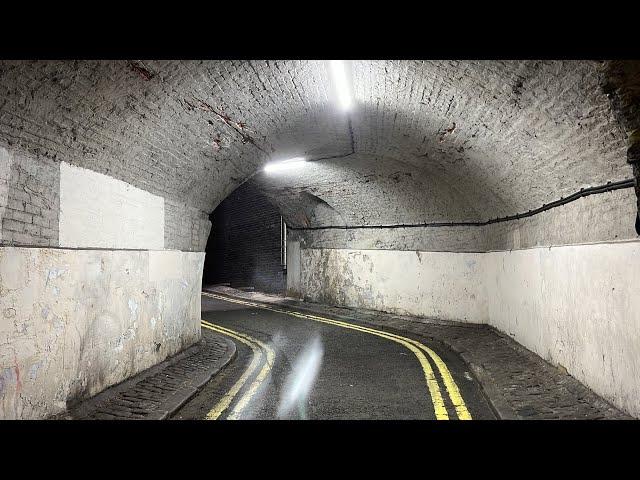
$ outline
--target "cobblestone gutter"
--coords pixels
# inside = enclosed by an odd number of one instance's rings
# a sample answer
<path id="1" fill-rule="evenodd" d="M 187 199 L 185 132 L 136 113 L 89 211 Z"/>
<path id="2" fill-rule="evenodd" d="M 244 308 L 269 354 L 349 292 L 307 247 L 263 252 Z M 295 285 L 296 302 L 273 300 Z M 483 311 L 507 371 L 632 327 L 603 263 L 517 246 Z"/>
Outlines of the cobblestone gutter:
<path id="1" fill-rule="evenodd" d="M 53 419 L 110 420 L 162 420 L 167 418 L 183 405 L 216 374 L 232 360 L 236 352 L 235 344 L 228 339 L 207 330 L 202 332 L 202 341 L 170 359 L 114 387 L 110 388 L 90 399 L 72 407 L 64 414 Z"/>

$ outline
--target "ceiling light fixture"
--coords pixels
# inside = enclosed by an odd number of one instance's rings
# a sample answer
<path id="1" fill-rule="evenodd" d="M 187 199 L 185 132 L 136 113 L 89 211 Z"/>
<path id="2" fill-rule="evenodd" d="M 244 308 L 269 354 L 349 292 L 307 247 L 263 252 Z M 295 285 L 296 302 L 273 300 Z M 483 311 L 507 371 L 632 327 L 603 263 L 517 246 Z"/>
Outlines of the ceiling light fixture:
<path id="1" fill-rule="evenodd" d="M 343 60 L 331 60 L 329 63 L 329 67 L 338 98 L 339 106 L 345 111 L 349 111 L 352 106 L 352 101 L 350 85 L 347 76 L 347 71 L 345 63 Z"/>
<path id="2" fill-rule="evenodd" d="M 269 163 L 264 167 L 264 171 L 268 173 L 286 170 L 299 167 L 306 163 L 306 159 L 303 157 L 296 157 L 287 160 Z"/>

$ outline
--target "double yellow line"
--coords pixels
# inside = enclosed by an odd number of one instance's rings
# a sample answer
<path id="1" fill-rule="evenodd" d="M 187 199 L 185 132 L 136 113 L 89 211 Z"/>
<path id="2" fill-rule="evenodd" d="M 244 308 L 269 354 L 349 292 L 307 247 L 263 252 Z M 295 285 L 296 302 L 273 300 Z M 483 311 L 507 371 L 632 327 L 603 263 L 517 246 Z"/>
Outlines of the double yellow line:
<path id="1" fill-rule="evenodd" d="M 263 358 L 267 357 L 262 368 L 248 389 L 236 404 L 227 416 L 227 419 L 234 420 L 239 418 L 243 410 L 248 404 L 257 391 L 260 385 L 266 378 L 274 363 L 275 354 L 272 348 L 260 341 L 249 336 L 209 322 L 201 319 L 201 324 L 203 327 L 231 337 L 248 346 L 252 351 L 252 360 L 248 368 L 233 386 L 214 407 L 210 410 L 206 416 L 206 420 L 216 420 L 227 410 L 237 395 L 245 384 L 262 362 Z"/>
<path id="2" fill-rule="evenodd" d="M 225 301 L 263 309 L 287 315 L 337 326 L 370 334 L 393 341 L 404 346 L 414 354 L 422 367 L 427 385 L 434 408 L 436 419 L 441 420 L 448 420 L 449 416 L 441 392 L 439 384 L 429 361 L 424 354 L 425 352 L 436 366 L 451 402 L 455 409 L 457 417 L 461 420 L 468 420 L 472 418 L 461 395 L 458 387 L 444 361 L 432 350 L 418 341 L 392 333 L 328 318 L 286 310 L 257 303 L 227 297 L 206 292 L 202 292 L 203 295 Z"/>

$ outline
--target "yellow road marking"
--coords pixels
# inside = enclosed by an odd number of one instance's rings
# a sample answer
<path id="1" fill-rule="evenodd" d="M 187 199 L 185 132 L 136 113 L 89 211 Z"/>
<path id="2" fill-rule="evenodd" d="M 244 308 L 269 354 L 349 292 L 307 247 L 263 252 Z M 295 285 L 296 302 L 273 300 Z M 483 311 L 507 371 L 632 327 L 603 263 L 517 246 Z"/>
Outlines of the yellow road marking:
<path id="1" fill-rule="evenodd" d="M 440 373 L 452 403 L 460 420 L 472 420 L 471 415 L 467 408 L 459 390 L 448 368 L 445 363 L 436 352 L 418 341 L 389 332 L 383 332 L 391 337 L 395 337 L 404 340 L 421 349 L 427 353 L 436 365 Z M 307 318 L 314 318 L 323 321 L 329 321 L 336 324 L 340 324 L 345 323 L 339 321 L 311 315 L 306 315 Z M 368 327 L 361 327 L 364 331 L 377 332 L 379 331 Z"/>
<path id="2" fill-rule="evenodd" d="M 309 316 L 292 312 L 286 312 L 290 315 L 305 319 L 309 319 L 320 322 L 375 335 L 393 341 L 402 345 L 414 353 L 420 364 L 423 370 L 436 416 L 437 420 L 448 420 L 449 418 L 440 390 L 438 383 L 430 364 L 423 353 L 405 339 L 401 337 L 396 337 L 387 333 L 347 323 L 321 317 Z M 285 311 L 280 312 L 285 313 Z"/>
<path id="3" fill-rule="evenodd" d="M 248 341 L 259 345 L 266 353 L 266 361 L 256 378 L 252 383 L 248 390 L 235 405 L 232 411 L 227 417 L 227 419 L 232 420 L 238 419 L 242 411 L 247 405 L 258 389 L 260 385 L 268 375 L 273 365 L 275 357 L 275 353 L 271 347 L 258 340 L 240 332 L 236 332 L 221 326 L 212 324 L 202 319 L 203 326 L 216 327 L 221 331 L 231 335 L 235 335 L 236 338 L 241 337 Z"/>
<path id="4" fill-rule="evenodd" d="M 450 399 L 456 411 L 457 415 L 460 420 L 471 420 L 472 416 L 468 410 L 457 385 L 444 361 L 432 350 L 424 345 L 414 340 L 423 350 L 425 350 L 435 363 L 442 377 Z"/>
<path id="5" fill-rule="evenodd" d="M 258 347 L 254 344 L 248 341 L 236 334 L 223 330 L 212 324 L 206 324 L 202 320 L 202 326 L 206 328 L 231 337 L 250 347 L 253 354 L 252 360 L 249 367 L 240 378 L 215 406 L 207 414 L 205 418 L 208 420 L 216 420 L 229 406 L 237 394 L 259 365 L 262 355 Z"/>
<path id="6" fill-rule="evenodd" d="M 366 327 L 323 317 L 284 310 L 242 300 L 232 299 L 207 292 L 202 292 L 203 295 L 234 303 L 247 305 L 293 316 L 317 321 L 372 334 L 400 343 L 415 354 L 423 369 L 431 397 L 437 419 L 448 419 L 448 414 L 444 405 L 437 380 L 429 363 L 419 349 L 425 351 L 435 363 L 441 375 L 447 391 L 459 419 L 468 421 L 472 418 L 468 410 L 457 386 L 449 370 L 444 362 L 435 352 L 418 341 L 389 332 L 384 332 Z"/>

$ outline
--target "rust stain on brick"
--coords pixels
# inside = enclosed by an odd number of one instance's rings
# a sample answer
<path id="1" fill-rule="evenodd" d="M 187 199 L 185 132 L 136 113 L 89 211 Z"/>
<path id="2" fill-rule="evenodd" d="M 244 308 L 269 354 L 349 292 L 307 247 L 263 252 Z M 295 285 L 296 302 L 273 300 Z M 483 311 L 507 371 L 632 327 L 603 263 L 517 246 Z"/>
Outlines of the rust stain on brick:
<path id="1" fill-rule="evenodd" d="M 232 120 L 230 116 L 225 113 L 223 105 L 217 110 L 205 101 L 196 99 L 200 109 L 214 114 L 226 125 L 233 129 L 240 137 L 242 144 L 248 143 L 254 145 L 259 150 L 266 153 L 255 141 L 253 137 L 244 132 L 248 130 L 245 122 Z M 191 104 L 185 100 L 186 103 L 191 106 Z"/>
<path id="2" fill-rule="evenodd" d="M 130 62 L 129 65 L 132 71 L 133 71 L 139 74 L 143 79 L 147 81 L 151 80 L 154 76 L 154 74 L 152 73 L 146 68 L 140 64 L 136 62 Z"/>

